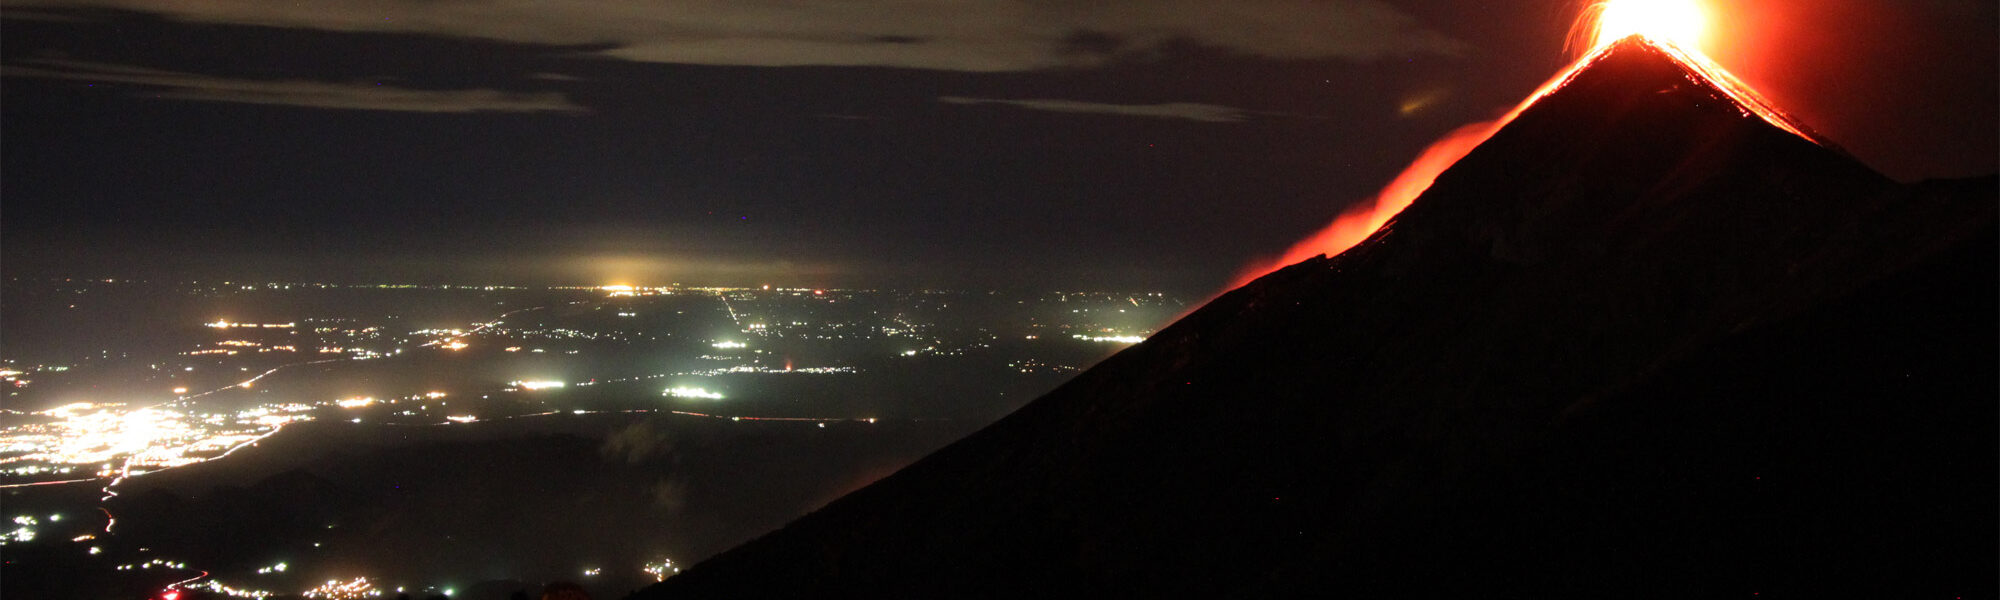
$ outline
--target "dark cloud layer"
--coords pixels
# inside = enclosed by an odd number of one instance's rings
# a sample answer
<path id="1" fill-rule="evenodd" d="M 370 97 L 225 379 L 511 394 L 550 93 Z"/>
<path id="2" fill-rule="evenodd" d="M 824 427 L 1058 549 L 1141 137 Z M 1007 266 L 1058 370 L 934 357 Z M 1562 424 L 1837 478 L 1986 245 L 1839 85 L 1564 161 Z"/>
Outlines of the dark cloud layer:
<path id="1" fill-rule="evenodd" d="M 1179 38 L 1267 58 L 1379 58 L 1462 51 L 1463 44 L 1418 24 L 1408 15 L 1377 0 L 1100 0 L 1086 3 L 1009 0 L 941 2 L 882 0 L 755 2 L 720 0 L 665 2 L 642 0 L 554 3 L 525 0 L 340 0 L 300 3 L 253 0 L 22 0 L 11 5 L 30 9 L 105 8 L 161 15 L 181 21 L 355 32 L 408 33 L 545 44 L 605 44 L 603 55 L 639 61 L 691 64 L 766 66 L 882 66 L 974 71 L 1011 71 L 1069 65 L 1104 54 L 1071 52 L 1079 32 L 1117 41 L 1120 47 L 1146 48 Z"/>
<path id="2" fill-rule="evenodd" d="M 582 108 L 556 92 L 515 93 L 491 89 L 422 90 L 385 85 L 379 82 L 330 82 L 306 80 L 269 80 L 235 79 L 131 66 L 56 60 L 26 60 L 19 65 L 0 66 L 0 76 L 63 79 L 88 82 L 132 84 L 147 88 L 150 96 L 165 99 L 275 105 L 323 109 L 456 113 L 479 112 L 585 112 Z"/>

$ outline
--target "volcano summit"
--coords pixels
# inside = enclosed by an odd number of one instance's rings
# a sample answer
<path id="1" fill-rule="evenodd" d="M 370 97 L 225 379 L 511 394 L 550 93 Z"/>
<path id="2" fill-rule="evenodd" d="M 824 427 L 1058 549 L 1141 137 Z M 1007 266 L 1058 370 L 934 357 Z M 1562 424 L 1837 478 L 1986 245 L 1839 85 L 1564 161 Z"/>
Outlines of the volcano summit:
<path id="1" fill-rule="evenodd" d="M 1233 291 L 984 430 L 781 529 L 639 593 L 639 598 L 882 597 L 1432 596 L 1455 591 L 1486 597 L 1994 596 L 1997 341 L 1995 178 L 1902 185 L 1786 127 L 1662 45 L 1635 36 L 1609 46 L 1450 169 L 1394 221 L 1348 252 L 1294 264 Z"/>

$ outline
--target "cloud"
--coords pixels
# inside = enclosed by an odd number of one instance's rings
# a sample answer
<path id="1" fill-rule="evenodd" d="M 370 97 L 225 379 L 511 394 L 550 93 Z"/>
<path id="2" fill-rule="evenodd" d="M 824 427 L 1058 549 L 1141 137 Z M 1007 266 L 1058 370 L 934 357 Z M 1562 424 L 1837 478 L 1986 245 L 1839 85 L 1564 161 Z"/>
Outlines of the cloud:
<path id="1" fill-rule="evenodd" d="M 8 65 L 0 68 L 0 75 L 142 85 L 159 89 L 153 96 L 171 99 L 289 106 L 328 109 L 447 113 L 496 112 L 586 112 L 558 92 L 512 92 L 490 89 L 419 90 L 362 82 L 330 82 L 307 80 L 266 80 L 234 79 L 198 74 L 130 66 L 76 61 L 23 61 L 30 66 Z"/>
<path id="2" fill-rule="evenodd" d="M 1000 104 L 1035 110 L 1069 113 L 1105 114 L 1140 117 L 1180 119 L 1216 123 L 1239 122 L 1245 120 L 1247 111 L 1227 106 L 1193 103 L 1133 104 L 1113 104 L 1054 99 L 997 99 L 944 96 L 939 101 L 950 104 L 972 105 L 981 104 Z"/>
<path id="3" fill-rule="evenodd" d="M 270 0 L 13 0 L 9 10 L 110 8 L 156 14 L 185 21 L 338 31 L 411 33 L 530 43 L 609 46 L 600 55 L 638 61 L 748 66 L 882 66 L 967 71 L 1015 71 L 1097 64 L 1117 56 L 1141 53 L 1174 41 L 1188 41 L 1243 54 L 1284 59 L 1338 58 L 1356 60 L 1463 52 L 1463 44 L 1417 23 L 1414 18 L 1378 0 L 1095 0 L 1084 2 L 1041 0 L 728 0 L 548 2 L 537 0 L 316 0 L 312 2 L 274 2 Z"/>

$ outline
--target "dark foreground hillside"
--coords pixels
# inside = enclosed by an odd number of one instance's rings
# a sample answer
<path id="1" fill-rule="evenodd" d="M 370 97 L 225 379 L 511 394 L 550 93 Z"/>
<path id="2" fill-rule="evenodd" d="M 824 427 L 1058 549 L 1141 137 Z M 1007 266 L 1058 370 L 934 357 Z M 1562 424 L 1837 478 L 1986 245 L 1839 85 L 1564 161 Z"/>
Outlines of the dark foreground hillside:
<path id="1" fill-rule="evenodd" d="M 1389 226 L 1349 253 L 1298 263 L 1234 291 L 988 428 L 790 525 L 638 594 L 643 598 L 885 597 L 1432 597 L 1452 591 L 1479 597 L 1993 597 L 1996 578 L 1996 402 L 2000 341 L 1995 179 L 1905 186 L 1755 117 L 1668 55 L 1639 40 L 1617 46 L 1465 158 Z"/>

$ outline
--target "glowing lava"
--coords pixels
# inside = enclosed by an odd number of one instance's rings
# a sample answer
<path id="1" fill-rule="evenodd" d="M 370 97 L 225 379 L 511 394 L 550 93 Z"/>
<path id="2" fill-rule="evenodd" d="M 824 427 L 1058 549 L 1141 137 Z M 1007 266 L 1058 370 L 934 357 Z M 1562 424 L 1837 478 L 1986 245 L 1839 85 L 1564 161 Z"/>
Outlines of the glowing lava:
<path id="1" fill-rule="evenodd" d="M 1319 256 L 1335 256 L 1366 240 L 1431 187 L 1437 177 L 1542 98 L 1560 88 L 1619 44 L 1628 41 L 1650 45 L 1669 55 L 1689 71 L 1691 83 L 1718 89 L 1734 100 L 1746 117 L 1753 116 L 1815 143 L 1823 142 L 1697 49 L 1707 19 L 1695 0 L 1611 0 L 1590 5 L 1579 19 L 1571 39 L 1589 39 L 1590 51 L 1550 80 L 1512 110 L 1496 120 L 1463 126 L 1426 148 L 1415 161 L 1372 199 L 1356 203 L 1322 230 L 1297 243 L 1277 258 L 1248 266 L 1230 287 L 1234 289 L 1277 269 Z"/>
<path id="2" fill-rule="evenodd" d="M 1326 227 L 1289 248 L 1285 253 L 1272 260 L 1253 264 L 1246 268 L 1231 285 L 1233 289 L 1280 268 L 1322 255 L 1334 256 L 1364 241 L 1428 189 L 1439 175 L 1485 141 L 1499 128 L 1512 120 L 1517 110 L 1500 119 L 1463 126 L 1428 146 L 1417 159 L 1371 200 L 1360 202 L 1350 207 Z"/>

